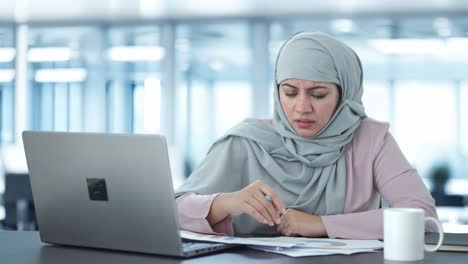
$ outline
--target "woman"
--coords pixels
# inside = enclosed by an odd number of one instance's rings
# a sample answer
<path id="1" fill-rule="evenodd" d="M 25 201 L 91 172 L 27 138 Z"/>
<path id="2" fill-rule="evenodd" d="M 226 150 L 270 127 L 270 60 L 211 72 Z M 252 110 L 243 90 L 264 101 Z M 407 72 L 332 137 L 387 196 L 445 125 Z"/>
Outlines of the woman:
<path id="1" fill-rule="evenodd" d="M 436 216 L 434 202 L 415 170 L 407 161 L 388 130 L 389 125 L 367 118 L 362 103 L 362 68 L 359 58 L 351 48 L 323 33 L 305 32 L 294 35 L 284 44 L 279 53 L 276 64 L 274 98 L 274 116 L 272 121 L 249 119 L 232 128 L 226 135 L 214 143 L 203 162 L 176 192 L 181 228 L 204 233 L 224 233 L 229 235 L 268 234 L 292 236 L 344 238 L 355 239 L 381 239 L 383 235 L 382 209 L 379 209 L 381 197 L 392 207 L 408 207 L 423 208 L 428 216 Z"/>

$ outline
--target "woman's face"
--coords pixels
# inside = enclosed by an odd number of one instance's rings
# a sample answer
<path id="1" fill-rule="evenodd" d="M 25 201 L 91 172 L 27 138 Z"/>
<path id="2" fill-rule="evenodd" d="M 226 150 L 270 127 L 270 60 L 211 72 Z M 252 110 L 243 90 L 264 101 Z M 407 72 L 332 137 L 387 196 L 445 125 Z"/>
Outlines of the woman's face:
<path id="1" fill-rule="evenodd" d="M 280 101 L 284 112 L 288 120 L 298 135 L 305 137 L 311 137 L 317 134 L 327 123 L 334 113 L 340 99 L 338 88 L 337 84 L 326 82 L 317 82 L 299 79 L 287 79 L 280 83 L 279 90 Z"/>

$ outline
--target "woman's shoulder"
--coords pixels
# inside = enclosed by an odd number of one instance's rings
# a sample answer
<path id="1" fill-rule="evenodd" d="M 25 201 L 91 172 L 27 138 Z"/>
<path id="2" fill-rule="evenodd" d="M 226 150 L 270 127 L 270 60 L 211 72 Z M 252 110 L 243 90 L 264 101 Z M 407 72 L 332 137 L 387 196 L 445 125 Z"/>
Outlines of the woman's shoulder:
<path id="1" fill-rule="evenodd" d="M 380 148 L 383 144 L 387 136 L 389 129 L 389 123 L 387 122 L 378 121 L 374 119 L 370 118 L 366 118 L 361 121 L 359 126 L 354 133 L 353 139 L 352 141 L 353 149 L 363 149 L 361 148 L 369 149 L 369 147 L 375 147 Z"/>
<path id="2" fill-rule="evenodd" d="M 372 118 L 367 117 L 362 120 L 357 130 L 358 132 L 363 133 L 378 133 L 387 132 L 390 126 L 388 122 L 379 121 Z"/>
<path id="3" fill-rule="evenodd" d="M 271 131 L 271 120 L 265 119 L 248 118 L 238 123 L 231 128 L 220 138 L 215 141 L 214 145 L 221 143 L 233 144 L 231 143 L 237 144 L 241 142 L 246 142 L 253 137 L 260 135 L 268 131 Z"/>
<path id="4" fill-rule="evenodd" d="M 272 125 L 272 119 L 266 119 L 252 118 L 249 118 L 245 119 L 233 127 L 232 127 L 231 131 L 234 130 L 241 128 L 248 129 L 257 128 L 270 129 Z"/>

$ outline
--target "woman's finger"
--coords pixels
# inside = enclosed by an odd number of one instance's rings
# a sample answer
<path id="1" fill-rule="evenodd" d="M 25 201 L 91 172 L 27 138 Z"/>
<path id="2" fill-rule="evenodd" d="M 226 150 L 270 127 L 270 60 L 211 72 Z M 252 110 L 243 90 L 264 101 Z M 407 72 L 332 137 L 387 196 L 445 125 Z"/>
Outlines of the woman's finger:
<path id="1" fill-rule="evenodd" d="M 278 228 L 278 232 L 279 232 L 284 235 L 287 230 L 287 222 L 283 221 L 282 221 L 279 226 Z"/>
<path id="2" fill-rule="evenodd" d="M 271 226 L 275 225 L 274 224 L 274 218 L 272 218 L 270 214 L 264 205 L 259 201 L 252 195 L 253 196 L 248 197 L 245 201 L 259 213 L 263 218 L 267 220 L 267 224 Z"/>
<path id="3" fill-rule="evenodd" d="M 275 192 L 267 185 L 263 183 L 258 185 L 259 189 L 266 195 L 269 195 L 275 207 L 278 212 L 282 212 L 285 210 L 285 206 L 284 204 Z"/>
<path id="4" fill-rule="evenodd" d="M 282 233 L 283 227 L 283 223 L 280 223 L 277 228 L 277 230 L 281 235 Z"/>
<path id="5" fill-rule="evenodd" d="M 248 214 L 258 221 L 259 222 L 264 224 L 268 224 L 268 221 L 253 207 L 249 204 L 248 203 L 244 203 L 243 207 L 244 207 L 242 211 Z"/>
<path id="6" fill-rule="evenodd" d="M 255 199 L 261 203 L 270 216 L 274 223 L 279 224 L 279 213 L 274 206 L 271 200 L 268 200 L 262 192 L 258 189 L 257 190 L 253 195 Z"/>

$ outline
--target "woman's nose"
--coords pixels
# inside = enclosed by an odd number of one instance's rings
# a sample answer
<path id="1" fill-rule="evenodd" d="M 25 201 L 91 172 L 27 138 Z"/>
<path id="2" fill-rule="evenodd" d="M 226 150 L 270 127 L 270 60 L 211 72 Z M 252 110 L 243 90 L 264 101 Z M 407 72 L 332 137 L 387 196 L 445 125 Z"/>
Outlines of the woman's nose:
<path id="1" fill-rule="evenodd" d="M 299 96 L 298 100 L 296 104 L 296 110 L 301 113 L 304 113 L 311 112 L 313 109 L 311 101 L 305 96 Z"/>

